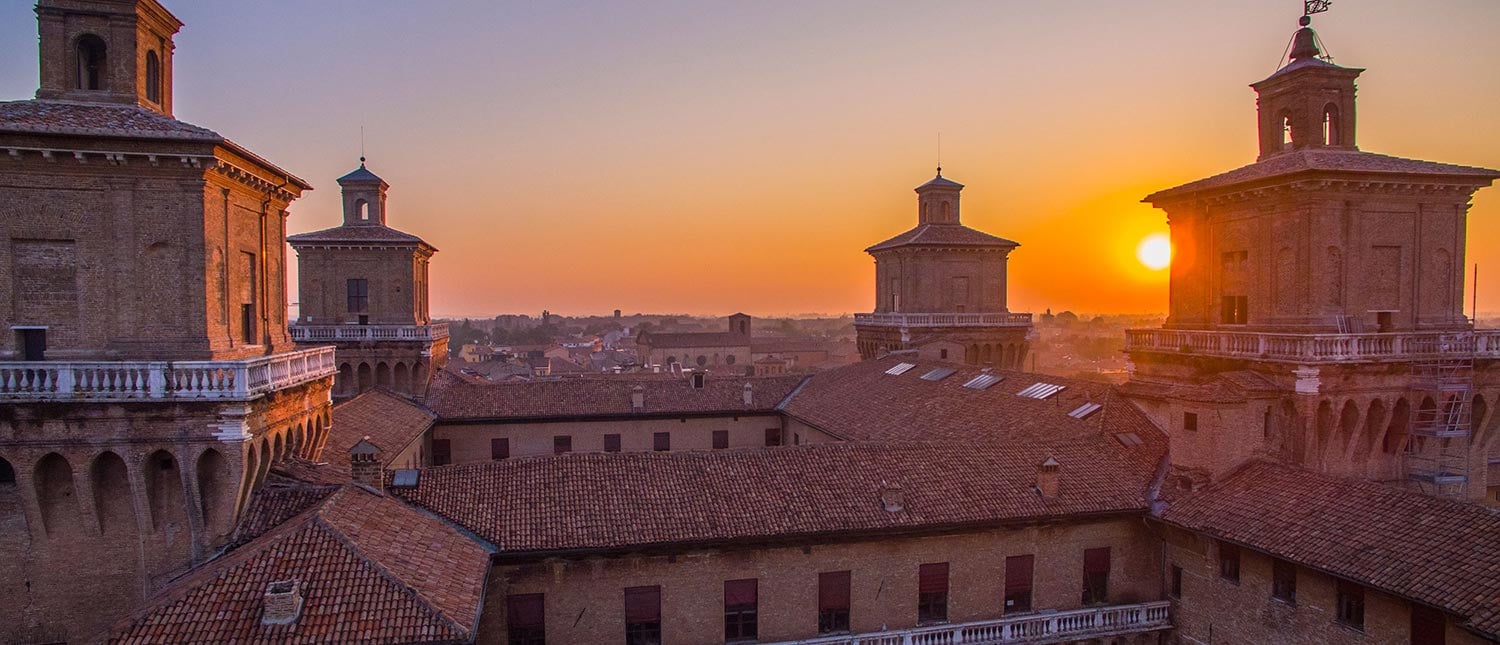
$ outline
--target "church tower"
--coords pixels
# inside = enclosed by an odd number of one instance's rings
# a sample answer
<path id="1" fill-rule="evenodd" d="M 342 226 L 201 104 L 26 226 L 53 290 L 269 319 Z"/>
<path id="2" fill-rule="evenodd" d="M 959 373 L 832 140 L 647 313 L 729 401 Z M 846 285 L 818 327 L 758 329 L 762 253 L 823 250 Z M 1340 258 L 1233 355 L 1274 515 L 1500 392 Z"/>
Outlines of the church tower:
<path id="1" fill-rule="evenodd" d="M 428 265 L 436 249 L 419 238 L 386 225 L 387 183 L 368 169 L 362 157 L 360 167 L 337 180 L 342 190 L 343 224 L 333 228 L 291 236 L 288 241 L 297 252 L 299 264 L 299 317 L 291 332 L 298 343 L 314 346 L 332 343 L 337 347 L 338 375 L 333 396 L 344 399 L 379 385 L 410 396 L 424 396 L 431 373 L 447 363 L 448 325 L 431 323 L 428 299 Z"/>
<path id="2" fill-rule="evenodd" d="M 155 0 L 41 0 L 38 5 L 41 83 L 36 99 L 0 103 L 0 150 L 10 151 L 0 176 L 0 351 L 0 554 L 0 642 L 84 641 L 186 569 L 213 557 L 229 538 L 252 490 L 264 481 L 273 463 L 296 457 L 314 457 L 328 429 L 334 369 L 332 347 L 298 349 L 287 333 L 284 234 L 288 206 L 310 185 L 216 133 L 172 118 L 172 38 L 182 24 Z"/>
<path id="3" fill-rule="evenodd" d="M 960 220 L 960 195 L 963 185 L 942 176 L 940 168 L 934 178 L 915 189 L 918 195 L 918 222 L 915 228 L 866 249 L 876 262 L 876 301 L 873 313 L 855 315 L 859 351 L 864 359 L 876 358 L 894 350 L 921 349 L 935 358 L 1018 370 L 1024 365 L 1031 322 L 1030 313 L 1011 313 L 1007 307 L 1007 257 L 1019 244 L 964 226 Z"/>
<path id="4" fill-rule="evenodd" d="M 1466 219 L 1472 195 L 1500 176 L 1498 171 L 1372 154 L 1358 149 L 1355 125 L 1355 80 L 1363 70 L 1335 65 L 1322 53 L 1318 37 L 1304 17 L 1285 66 L 1252 86 L 1258 95 L 1259 157 L 1254 164 L 1147 196 L 1144 200 L 1167 212 L 1173 243 L 1169 317 L 1162 329 L 1128 330 L 1126 348 L 1133 365 L 1132 389 L 1172 434 L 1174 462 L 1191 477 L 1207 479 L 1259 454 L 1326 472 L 1399 483 L 1429 492 L 1472 498 L 1487 496 L 1486 463 L 1500 448 L 1494 405 L 1500 393 L 1500 330 L 1476 329 L 1463 312 Z"/>

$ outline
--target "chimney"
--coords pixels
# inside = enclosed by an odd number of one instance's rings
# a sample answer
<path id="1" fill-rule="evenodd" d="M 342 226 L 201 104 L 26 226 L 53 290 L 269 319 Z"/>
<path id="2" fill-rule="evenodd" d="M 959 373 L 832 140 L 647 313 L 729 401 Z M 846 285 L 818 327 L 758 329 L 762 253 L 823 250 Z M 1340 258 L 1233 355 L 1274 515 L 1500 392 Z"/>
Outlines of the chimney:
<path id="1" fill-rule="evenodd" d="M 632 390 L 631 399 L 632 409 L 638 411 L 644 409 L 644 388 L 638 384 Z"/>
<path id="2" fill-rule="evenodd" d="M 895 485 L 882 481 L 880 491 L 880 498 L 882 506 L 886 511 L 894 513 L 904 511 L 904 491 L 900 485 Z"/>
<path id="3" fill-rule="evenodd" d="M 1036 487 L 1044 499 L 1054 499 L 1058 498 L 1060 484 L 1059 479 L 1060 463 L 1050 456 L 1038 467 Z"/>
<path id="4" fill-rule="evenodd" d="M 263 613 L 261 621 L 262 625 L 287 625 L 296 622 L 300 615 L 304 600 L 303 596 L 304 588 L 301 582 L 295 579 L 272 582 L 268 585 L 264 594 L 263 603 Z"/>
<path id="5" fill-rule="evenodd" d="M 753 394 L 752 385 L 750 382 L 746 382 L 743 389 L 743 399 L 745 407 L 751 407 L 753 404 Z"/>
<path id="6" fill-rule="evenodd" d="M 369 437 L 365 436 L 349 450 L 351 480 L 356 483 L 362 484 L 378 489 L 382 488 L 384 483 L 383 465 L 380 459 L 381 450 L 369 441 Z"/>

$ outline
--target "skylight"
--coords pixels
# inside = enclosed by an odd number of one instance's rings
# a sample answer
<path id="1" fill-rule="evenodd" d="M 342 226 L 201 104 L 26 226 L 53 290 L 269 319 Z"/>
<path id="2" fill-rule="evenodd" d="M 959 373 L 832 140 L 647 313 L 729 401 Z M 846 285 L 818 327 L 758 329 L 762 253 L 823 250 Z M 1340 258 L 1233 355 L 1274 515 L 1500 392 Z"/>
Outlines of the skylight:
<path id="1" fill-rule="evenodd" d="M 1135 432 L 1128 432 L 1124 433 L 1118 433 L 1113 436 L 1124 446 L 1131 447 L 1140 445 L 1144 442 Z"/>
<path id="2" fill-rule="evenodd" d="M 1070 412 L 1068 416 L 1077 419 L 1083 419 L 1103 408 L 1101 404 L 1091 402 L 1087 402 Z"/>
<path id="3" fill-rule="evenodd" d="M 1065 388 L 1066 386 L 1050 384 L 1042 382 L 1039 382 L 1019 392 L 1018 396 L 1036 399 L 1047 399 Z"/>
<path id="4" fill-rule="evenodd" d="M 940 381 L 955 373 L 957 369 L 951 368 L 936 368 L 920 377 L 922 380 L 933 381 L 933 382 Z"/>
<path id="5" fill-rule="evenodd" d="M 916 367 L 916 365 L 914 364 L 902 362 L 888 369 L 885 373 L 888 375 L 899 376 Z"/>
<path id="6" fill-rule="evenodd" d="M 1003 377 L 987 373 L 983 373 L 966 382 L 963 387 L 978 390 L 985 390 L 1003 380 Z"/>
<path id="7" fill-rule="evenodd" d="M 398 469 L 394 471 L 391 487 L 417 487 L 420 471 L 415 469 Z"/>

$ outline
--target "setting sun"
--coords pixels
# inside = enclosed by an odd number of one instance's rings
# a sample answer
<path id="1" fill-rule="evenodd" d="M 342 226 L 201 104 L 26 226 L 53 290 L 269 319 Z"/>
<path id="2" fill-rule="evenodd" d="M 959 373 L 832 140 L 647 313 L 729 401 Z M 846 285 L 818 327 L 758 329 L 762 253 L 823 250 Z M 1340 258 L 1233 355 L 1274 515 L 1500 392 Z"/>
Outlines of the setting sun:
<path id="1" fill-rule="evenodd" d="M 1157 233 L 1145 237 L 1137 247 L 1136 254 L 1139 261 L 1147 268 L 1153 270 L 1159 270 L 1167 268 L 1170 264 L 1172 252 L 1169 235 L 1162 233 Z"/>

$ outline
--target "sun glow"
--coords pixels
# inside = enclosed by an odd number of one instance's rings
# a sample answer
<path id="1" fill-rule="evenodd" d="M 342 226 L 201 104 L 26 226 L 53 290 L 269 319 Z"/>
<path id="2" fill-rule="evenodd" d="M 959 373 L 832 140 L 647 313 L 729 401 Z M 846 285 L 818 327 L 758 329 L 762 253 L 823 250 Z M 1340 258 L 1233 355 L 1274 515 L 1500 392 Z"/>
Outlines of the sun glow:
<path id="1" fill-rule="evenodd" d="M 1172 250 L 1169 235 L 1162 233 L 1155 233 L 1143 238 L 1136 250 L 1136 255 L 1141 264 L 1152 270 L 1161 270 L 1167 268 L 1171 263 Z"/>

